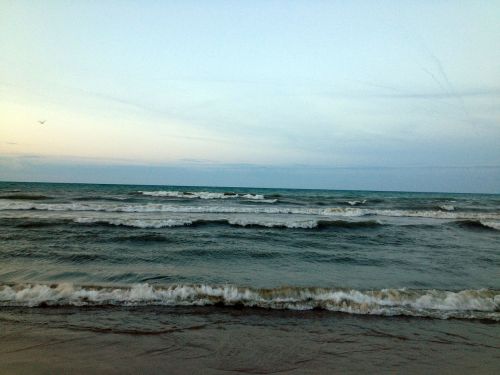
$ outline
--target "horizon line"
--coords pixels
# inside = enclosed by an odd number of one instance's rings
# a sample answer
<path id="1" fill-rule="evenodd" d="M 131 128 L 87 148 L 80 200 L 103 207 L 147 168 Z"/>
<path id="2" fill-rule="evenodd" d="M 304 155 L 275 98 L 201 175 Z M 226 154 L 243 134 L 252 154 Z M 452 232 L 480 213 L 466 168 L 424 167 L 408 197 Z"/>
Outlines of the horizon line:
<path id="1" fill-rule="evenodd" d="M 7 183 L 50 184 L 66 185 L 70 184 L 75 185 L 95 185 L 118 186 L 144 186 L 167 187 L 183 187 L 206 188 L 220 188 L 229 189 L 233 188 L 238 189 L 254 189 L 277 190 L 295 190 L 326 191 L 349 192 L 389 193 L 403 193 L 426 194 L 445 194 L 478 195 L 500 195 L 500 193 L 481 193 L 438 191 L 419 191 L 397 190 L 380 190 L 358 189 L 345 189 L 323 188 L 297 188 L 275 187 L 249 186 L 231 186 L 199 185 L 158 184 L 115 183 L 110 183 L 72 182 L 33 181 L 6 181 L 0 179 L 0 184 Z"/>

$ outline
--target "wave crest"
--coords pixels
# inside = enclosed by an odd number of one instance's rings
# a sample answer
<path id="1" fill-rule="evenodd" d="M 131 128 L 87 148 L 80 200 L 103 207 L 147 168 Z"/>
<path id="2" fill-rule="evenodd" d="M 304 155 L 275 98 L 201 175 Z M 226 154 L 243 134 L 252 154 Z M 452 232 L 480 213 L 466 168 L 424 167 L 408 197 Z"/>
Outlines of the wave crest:
<path id="1" fill-rule="evenodd" d="M 130 306 L 156 305 L 163 306 L 208 306 L 213 305 L 253 307 L 272 309 L 301 310 L 323 309 L 329 311 L 360 314 L 389 316 L 400 315 L 440 318 L 484 319 L 500 321 L 500 291 L 483 289 L 458 291 L 393 289 L 371 290 L 365 291 L 349 289 L 285 287 L 270 289 L 262 289 L 239 287 L 231 285 L 204 285 L 175 284 L 162 287 L 145 284 L 137 284 L 129 288 L 97 287 L 81 287 L 64 283 L 55 285 L 33 284 L 25 285 L 21 284 L 0 286 L 0 306 L 99 306 L 109 305 Z"/>
<path id="2" fill-rule="evenodd" d="M 494 230 L 499 230 L 500 232 L 500 222 L 498 221 L 484 220 L 467 220 L 463 221 L 459 221 L 455 223 L 457 224 L 467 228 L 477 229 Z"/>
<path id="3" fill-rule="evenodd" d="M 203 199 L 207 200 L 218 199 L 242 199 L 260 201 L 267 203 L 275 203 L 278 199 L 266 199 L 264 195 L 258 194 L 241 194 L 229 192 L 207 192 L 203 191 L 195 192 L 171 191 L 138 191 L 139 194 L 147 196 L 160 197 L 170 198 L 193 199 Z"/>
<path id="4" fill-rule="evenodd" d="M 455 207 L 453 205 L 449 204 L 441 204 L 443 205 L 439 205 L 438 208 L 445 211 L 454 211 L 455 209 Z"/>
<path id="5" fill-rule="evenodd" d="M 85 218 L 83 217 L 72 220 L 76 223 L 81 224 L 112 225 L 115 226 L 122 226 L 138 228 L 157 228 L 208 225 L 213 224 L 226 225 L 242 227 L 278 228 L 301 229 L 311 229 L 335 227 L 348 228 L 359 228 L 374 227 L 382 225 L 376 221 L 355 221 L 333 220 L 301 220 L 297 221 L 285 220 L 271 220 L 243 218 L 221 219 L 147 219 L 119 218 L 115 219 L 99 218 Z"/>
<path id="6" fill-rule="evenodd" d="M 366 198 L 365 200 L 359 201 L 360 200 L 347 201 L 348 204 L 352 206 L 361 205 L 365 204 L 367 202 Z"/>
<path id="7" fill-rule="evenodd" d="M 434 210 L 375 209 L 351 207 L 333 207 L 327 208 L 297 207 L 255 206 L 245 205 L 238 206 L 224 205 L 194 205 L 190 206 L 154 203 L 142 204 L 99 203 L 95 202 L 83 203 L 51 203 L 17 202 L 0 202 L 0 210 L 29 210 L 52 211 L 90 211 L 113 212 L 143 213 L 154 212 L 187 213 L 237 214 L 289 214 L 306 215 L 352 217 L 371 216 L 402 217 L 408 217 L 455 220 L 477 220 L 500 221 L 500 212 L 465 212 Z"/>

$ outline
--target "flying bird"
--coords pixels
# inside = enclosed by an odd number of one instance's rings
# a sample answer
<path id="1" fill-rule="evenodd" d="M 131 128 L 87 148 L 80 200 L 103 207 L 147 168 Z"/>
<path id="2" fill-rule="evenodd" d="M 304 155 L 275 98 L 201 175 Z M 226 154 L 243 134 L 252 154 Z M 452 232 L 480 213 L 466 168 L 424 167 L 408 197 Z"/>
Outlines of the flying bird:
<path id="1" fill-rule="evenodd" d="M 38 123 L 42 125 L 44 125 L 46 121 L 47 120 L 39 120 Z"/>

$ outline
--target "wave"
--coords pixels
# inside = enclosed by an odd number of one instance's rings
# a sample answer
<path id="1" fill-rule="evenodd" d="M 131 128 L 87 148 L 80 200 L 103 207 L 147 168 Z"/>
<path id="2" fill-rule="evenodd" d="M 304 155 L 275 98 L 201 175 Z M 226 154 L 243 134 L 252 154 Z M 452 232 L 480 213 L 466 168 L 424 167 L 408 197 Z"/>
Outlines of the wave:
<path id="1" fill-rule="evenodd" d="M 366 199 L 361 201 L 356 200 L 352 201 L 347 201 L 348 204 L 352 206 L 361 205 L 366 203 L 367 201 Z"/>
<path id="2" fill-rule="evenodd" d="M 91 211 L 114 212 L 142 213 L 155 212 L 188 213 L 239 214 L 289 214 L 308 215 L 331 216 L 350 217 L 373 216 L 402 217 L 430 218 L 437 219 L 460 220 L 500 220 L 500 212 L 454 212 L 438 210 L 370 209 L 366 208 L 344 207 L 319 208 L 313 207 L 287 207 L 265 206 L 218 206 L 212 205 L 186 206 L 180 205 L 147 203 L 149 204 L 117 204 L 102 202 L 76 203 L 54 203 L 16 202 L 0 201 L 0 210 L 31 210 L 54 211 Z"/>
<path id="3" fill-rule="evenodd" d="M 127 197 L 113 196 L 81 196 L 83 197 L 78 197 L 72 198 L 73 200 L 78 201 L 110 201 L 121 202 L 128 201 L 131 199 Z"/>
<path id="4" fill-rule="evenodd" d="M 7 221 L 12 221 L 15 223 L 15 227 L 22 228 L 40 228 L 67 224 L 69 220 L 67 219 L 45 219 L 39 220 L 41 219 L 28 218 L 28 219 L 24 218 L 20 220 L 12 219 Z"/>
<path id="5" fill-rule="evenodd" d="M 374 220 L 366 221 L 321 220 L 305 220 L 301 221 L 279 220 L 262 220 L 245 218 L 221 219 L 210 220 L 202 219 L 131 219 L 133 218 L 119 219 L 91 218 L 76 218 L 73 222 L 81 224 L 90 224 L 105 225 L 122 226 L 140 228 L 157 228 L 190 226 L 213 225 L 226 225 L 239 227 L 276 228 L 305 229 L 318 229 L 335 227 L 340 228 L 364 228 L 375 227 L 383 225 Z"/>
<path id="6" fill-rule="evenodd" d="M 499 230 L 500 232 L 500 222 L 496 221 L 480 220 L 464 220 L 466 221 L 461 221 L 455 222 L 459 225 L 463 227 L 470 228 L 482 229 L 493 230 Z"/>
<path id="7" fill-rule="evenodd" d="M 120 236 L 113 238 L 114 241 L 127 242 L 169 242 L 173 241 L 171 240 L 167 237 L 160 234 L 154 233 L 146 233 L 148 234 L 130 235 L 124 236 Z"/>
<path id="8" fill-rule="evenodd" d="M 482 221 L 479 222 L 485 227 L 497 230 L 500 230 L 500 222 L 498 222 L 482 220 Z"/>
<path id="9" fill-rule="evenodd" d="M 291 287 L 283 287 L 271 289 L 263 289 L 240 287 L 229 285 L 205 285 L 175 284 L 164 286 L 154 286 L 147 284 L 137 284 L 131 287 L 75 286 L 71 284 L 64 283 L 55 285 L 35 284 L 0 285 L 0 306 L 24 306 L 28 307 L 47 306 L 104 306 L 108 305 L 129 306 L 160 305 L 159 306 L 236 306 L 284 310 L 304 310 L 323 309 L 329 311 L 356 314 L 391 316 L 399 315 L 438 318 L 487 319 L 500 321 L 500 291 L 483 289 L 458 291 L 393 289 L 371 290 L 366 291 L 350 289 Z"/>
<path id="10" fill-rule="evenodd" d="M 186 219 L 127 219 L 82 218 L 77 218 L 72 221 L 79 224 L 94 224 L 103 225 L 122 226 L 140 228 L 154 228 L 175 227 L 192 225 L 193 221 Z"/>
<path id="11" fill-rule="evenodd" d="M 7 195 L 0 195 L 0 199 L 21 200 L 43 200 L 52 199 L 52 197 L 47 196 L 39 194 L 9 194 Z"/>
<path id="12" fill-rule="evenodd" d="M 440 209 L 446 211 L 454 211 L 455 209 L 456 208 L 452 205 L 448 204 L 444 204 L 437 207 Z"/>
<path id="13" fill-rule="evenodd" d="M 238 198 L 242 199 L 259 201 L 267 203 L 275 203 L 278 199 L 266 199 L 264 195 L 256 194 L 241 194 L 230 192 L 226 192 L 222 193 L 218 192 L 203 192 L 205 191 L 197 192 L 169 191 L 138 191 L 138 193 L 143 195 L 157 197 L 173 198 L 190 199 L 203 199 L 207 200 L 218 199 L 234 199 Z"/>

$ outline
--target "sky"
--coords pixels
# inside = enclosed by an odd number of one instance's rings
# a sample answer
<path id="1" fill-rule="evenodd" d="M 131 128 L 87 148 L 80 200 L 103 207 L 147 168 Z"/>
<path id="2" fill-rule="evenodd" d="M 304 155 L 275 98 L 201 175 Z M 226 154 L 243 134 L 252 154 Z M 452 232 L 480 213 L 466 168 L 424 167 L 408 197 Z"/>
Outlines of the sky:
<path id="1" fill-rule="evenodd" d="M 0 0 L 0 180 L 312 188 L 500 193 L 500 11 L 500 1 L 107 1 L 44 1 Z"/>

